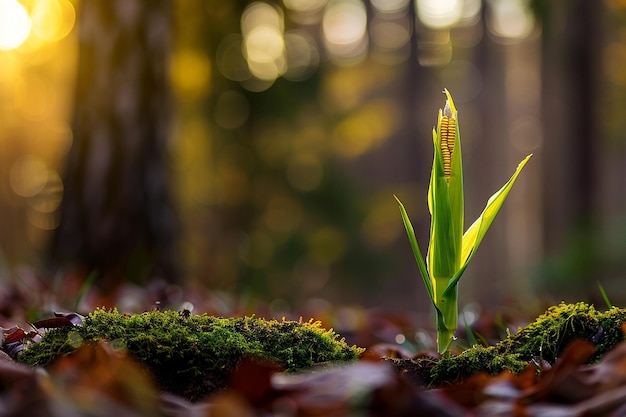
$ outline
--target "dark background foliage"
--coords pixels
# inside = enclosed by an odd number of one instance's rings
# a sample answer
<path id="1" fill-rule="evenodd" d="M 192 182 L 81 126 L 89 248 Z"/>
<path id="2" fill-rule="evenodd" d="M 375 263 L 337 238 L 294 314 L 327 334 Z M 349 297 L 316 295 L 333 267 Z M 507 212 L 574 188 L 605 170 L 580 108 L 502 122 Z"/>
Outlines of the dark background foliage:
<path id="1" fill-rule="evenodd" d="M 145 285 L 159 281 L 172 288 L 201 287 L 248 306 L 265 302 L 276 315 L 328 305 L 351 305 L 426 313 L 430 307 L 405 237 L 393 193 L 405 200 L 425 251 L 429 224 L 426 196 L 432 154 L 430 132 L 443 101 L 442 88 L 450 89 L 459 109 L 466 175 L 466 224 L 472 223 L 492 193 L 502 185 L 526 153 L 535 153 L 461 283 L 461 304 L 496 310 L 511 302 L 531 308 L 538 298 L 601 301 L 597 285 L 600 281 L 616 305 L 624 299 L 625 208 L 624 119 L 626 72 L 625 4 L 617 0 L 533 1 L 320 0 L 246 1 L 193 0 L 181 2 L 32 0 L 20 2 L 30 17 L 30 31 L 22 45 L 8 44 L 20 34 L 20 26 L 0 40 L 0 247 L 3 281 L 20 280 L 25 264 L 53 283 L 69 275 L 81 282 L 95 270 L 99 287 L 113 293 L 123 282 Z"/>

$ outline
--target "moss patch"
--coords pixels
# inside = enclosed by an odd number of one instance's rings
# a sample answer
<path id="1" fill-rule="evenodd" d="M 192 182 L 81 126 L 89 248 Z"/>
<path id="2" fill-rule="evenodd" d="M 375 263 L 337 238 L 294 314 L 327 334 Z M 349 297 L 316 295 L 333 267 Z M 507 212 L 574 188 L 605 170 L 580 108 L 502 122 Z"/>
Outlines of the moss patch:
<path id="1" fill-rule="evenodd" d="M 321 327 L 319 322 L 304 322 L 265 320 L 251 317 L 233 318 L 221 318 L 205 315 L 194 315 L 184 316 L 174 311 L 156 311 L 130 315 L 122 314 L 115 310 L 98 309 L 86 317 L 83 326 L 67 327 L 51 330 L 45 334 L 41 342 L 32 344 L 18 356 L 18 360 L 33 366 L 47 366 L 60 356 L 70 354 L 86 342 L 108 340 L 115 349 L 123 350 L 143 364 L 152 372 L 162 389 L 192 399 L 198 399 L 226 386 L 229 375 L 244 357 L 250 356 L 273 361 L 288 371 L 294 371 L 325 363 L 356 360 L 363 350 L 349 345 L 334 332 Z"/>
<path id="2" fill-rule="evenodd" d="M 550 308 L 533 322 L 496 344 L 488 347 L 475 346 L 464 351 L 458 355 L 438 359 L 426 358 L 407 360 L 392 359 L 395 366 L 410 378 L 429 386 L 440 386 L 447 383 L 453 383 L 463 378 L 483 372 L 494 375 L 508 369 L 515 374 L 522 371 L 531 360 L 538 359 L 553 363 L 566 346 L 575 339 L 589 339 L 596 345 L 596 352 L 591 361 L 596 361 L 604 354 L 624 340 L 622 325 L 626 319 L 626 309 L 614 307 L 604 312 L 597 311 L 594 307 L 585 303 L 568 304 L 562 303 Z"/>

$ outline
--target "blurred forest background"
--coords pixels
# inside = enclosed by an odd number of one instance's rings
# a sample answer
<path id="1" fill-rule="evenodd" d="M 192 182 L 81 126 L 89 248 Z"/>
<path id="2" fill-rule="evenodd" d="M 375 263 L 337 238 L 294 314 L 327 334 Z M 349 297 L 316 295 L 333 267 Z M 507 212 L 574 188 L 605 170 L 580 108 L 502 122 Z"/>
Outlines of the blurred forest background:
<path id="1" fill-rule="evenodd" d="M 461 303 L 496 310 L 509 303 L 530 305 L 538 299 L 602 301 L 596 283 L 601 282 L 615 304 L 626 302 L 626 46 L 626 2 L 622 0 L 231 0 L 152 1 L 148 0 L 0 0 L 0 277 L 5 284 L 32 274 L 51 281 L 73 276 L 80 282 L 97 270 L 99 287 L 112 292 L 126 281 L 138 286 L 158 281 L 177 288 L 201 288 L 242 303 L 266 303 L 274 314 L 303 311 L 307 305 L 352 305 L 401 311 L 429 312 L 431 308 L 409 248 L 393 193 L 405 202 L 425 251 L 429 224 L 426 196 L 432 158 L 431 130 L 448 87 L 456 101 L 462 133 L 466 189 L 466 224 L 470 224 L 526 154 L 535 153 L 461 282 Z"/>

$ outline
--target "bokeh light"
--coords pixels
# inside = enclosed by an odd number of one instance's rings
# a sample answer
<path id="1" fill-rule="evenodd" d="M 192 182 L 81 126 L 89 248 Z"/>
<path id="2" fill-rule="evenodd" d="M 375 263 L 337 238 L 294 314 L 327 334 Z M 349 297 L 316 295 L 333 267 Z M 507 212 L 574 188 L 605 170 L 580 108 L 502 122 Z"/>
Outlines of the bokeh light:
<path id="1" fill-rule="evenodd" d="M 233 81 L 241 82 L 249 79 L 251 76 L 247 63 L 242 50 L 243 38 L 240 34 L 231 34 L 224 37 L 219 44 L 217 50 L 217 65 L 220 72 L 224 77 Z"/>
<path id="2" fill-rule="evenodd" d="M 13 0 L 0 0 L 0 49 L 5 50 L 15 49 L 21 45 L 29 36 L 31 29 L 31 20 L 25 7 L 17 1 Z"/>
<path id="3" fill-rule="evenodd" d="M 482 8 L 482 0 L 464 0 L 462 4 L 461 19 L 461 24 L 467 25 L 476 23 L 480 19 L 480 15 Z"/>
<path id="4" fill-rule="evenodd" d="M 400 114 L 396 104 L 392 102 L 383 100 L 375 100 L 364 105 L 352 115 L 337 125 L 333 132 L 333 146 L 336 153 L 343 157 L 350 158 L 357 157 L 378 147 L 388 139 L 396 128 L 398 121 L 397 115 Z"/>
<path id="5" fill-rule="evenodd" d="M 424 26 L 434 29 L 443 29 L 452 27 L 461 19 L 463 8 L 463 0 L 416 0 L 416 4 L 417 14 L 420 21 Z"/>
<path id="6" fill-rule="evenodd" d="M 221 74 L 230 80 L 237 81 L 248 91 L 259 92 L 266 90 L 280 77 L 293 81 L 302 81 L 310 77 L 318 67 L 321 59 L 317 45 L 313 38 L 304 31 L 297 29 L 284 31 L 284 13 L 279 7 L 258 1 L 247 6 L 242 14 L 240 21 L 241 34 L 229 34 L 220 41 L 217 50 L 217 66 Z M 287 8 L 296 12 L 311 13 L 320 11 L 326 1 L 311 4 L 294 1 L 285 3 Z"/>
<path id="7" fill-rule="evenodd" d="M 282 32 L 284 29 L 283 17 L 281 9 L 264 2 L 258 1 L 250 4 L 244 11 L 241 18 L 241 26 L 242 34 L 245 36 L 252 32 L 256 27 L 266 25 L 270 27 L 273 27 Z"/>
<path id="8" fill-rule="evenodd" d="M 364 4 L 359 0 L 331 0 L 328 5 L 323 18 L 322 27 L 324 38 L 324 44 L 331 60 L 338 64 L 354 64 L 361 61 L 365 57 L 367 50 L 367 16 Z"/>
<path id="9" fill-rule="evenodd" d="M 250 71 L 254 76 L 260 79 L 269 81 L 274 80 L 283 74 L 286 70 L 286 61 L 284 57 L 285 46 L 282 34 L 277 28 L 267 25 L 261 25 L 253 28 L 244 39 L 244 56 L 246 57 Z"/>
<path id="10" fill-rule="evenodd" d="M 5 192 L 0 194 L 0 210 L 15 214 L 10 224 L 2 224 L 3 233 L 0 250 L 13 262 L 47 246 L 50 234 L 59 224 L 59 207 L 63 195 L 64 185 L 58 170 L 73 141 L 69 121 L 77 53 L 75 37 L 71 36 L 76 23 L 76 11 L 72 0 L 0 0 L 0 51 L 1 55 L 0 86 L 0 144 L 4 150 L 2 158 L 4 181 L 7 185 Z M 16 236 L 22 237 L 20 241 L 16 242 Z"/>
<path id="11" fill-rule="evenodd" d="M 411 52 L 410 44 L 413 28 L 412 21 L 407 14 L 395 14 L 377 13 L 371 21 L 369 30 L 372 43 L 372 55 L 380 62 L 390 65 L 397 65 L 407 60 Z"/>
<path id="12" fill-rule="evenodd" d="M 302 81 L 310 77 L 318 68 L 320 61 L 320 54 L 316 44 L 312 38 L 306 34 L 298 31 L 289 31 L 284 35 L 285 48 L 287 64 L 287 68 L 284 77 L 289 80 L 294 81 Z"/>
<path id="13" fill-rule="evenodd" d="M 451 60 L 453 47 L 450 34 L 450 30 L 446 29 L 447 30 L 435 30 L 425 31 L 420 34 L 420 40 L 418 44 L 418 61 L 421 65 L 426 67 L 431 66 L 443 66 L 449 64 Z"/>
<path id="14" fill-rule="evenodd" d="M 328 2 L 328 0 L 283 0 L 283 4 L 290 13 L 290 19 L 295 22 L 300 24 L 307 25 L 318 23 L 321 18 L 322 11 Z"/>
<path id="15" fill-rule="evenodd" d="M 487 26 L 493 34 L 499 37 L 507 39 L 522 39 L 530 35 L 534 28 L 534 19 L 531 12 L 522 0 L 499 0 L 497 1 L 489 1 L 490 9 L 487 20 Z"/>
<path id="16" fill-rule="evenodd" d="M 242 50 L 250 72 L 261 83 L 243 83 L 244 87 L 254 91 L 262 91 L 272 85 L 275 80 L 287 71 L 287 63 L 285 55 L 284 24 L 282 11 L 278 8 L 263 2 L 254 2 L 245 9 L 241 18 L 241 29 L 243 37 Z"/>
<path id="17" fill-rule="evenodd" d="M 69 34 L 75 24 L 76 15 L 74 7 L 69 0 L 39 0 L 34 5 L 32 9 L 32 29 L 34 34 L 41 39 L 50 42 L 58 41 Z"/>
<path id="18" fill-rule="evenodd" d="M 172 59 L 171 70 L 171 76 L 172 82 L 177 91 L 182 98 L 191 100 L 203 96 L 207 91 L 210 85 L 211 63 L 207 56 L 199 51 L 188 49 L 177 52 Z"/>
<path id="19" fill-rule="evenodd" d="M 377 12 L 386 13 L 397 13 L 405 11 L 408 7 L 410 0 L 371 0 L 372 5 Z"/>
<path id="20" fill-rule="evenodd" d="M 324 172 L 322 162 L 318 156 L 312 153 L 306 154 L 298 154 L 288 162 L 287 169 L 287 177 L 290 184 L 299 191 L 311 191 L 318 187 L 323 178 Z"/>
<path id="21" fill-rule="evenodd" d="M 328 0 L 283 0 L 285 7 L 289 9 L 294 11 L 301 12 L 310 13 L 319 11 L 327 4 Z"/>
<path id="22" fill-rule="evenodd" d="M 409 42 L 411 34 L 410 20 L 406 18 L 395 20 L 390 20 L 378 18 L 375 18 L 372 22 L 370 31 L 375 45 L 379 47 L 391 50 L 401 48 Z"/>
<path id="23" fill-rule="evenodd" d="M 19 159 L 12 165 L 9 177 L 11 188 L 14 193 L 22 197 L 33 197 L 43 190 L 48 180 L 48 168 L 44 161 L 36 155 L 30 154 Z"/>

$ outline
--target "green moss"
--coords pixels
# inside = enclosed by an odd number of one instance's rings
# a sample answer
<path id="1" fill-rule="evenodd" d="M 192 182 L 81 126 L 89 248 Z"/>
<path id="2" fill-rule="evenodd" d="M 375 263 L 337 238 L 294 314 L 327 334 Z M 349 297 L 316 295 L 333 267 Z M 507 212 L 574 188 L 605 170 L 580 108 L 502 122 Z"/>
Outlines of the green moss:
<path id="1" fill-rule="evenodd" d="M 527 326 L 521 329 L 515 334 L 503 340 L 494 347 L 498 353 L 512 353 L 527 361 L 537 357 L 552 363 L 565 347 L 575 339 L 594 339 L 597 351 L 596 358 L 607 352 L 624 339 L 621 325 L 626 319 L 626 310 L 614 307 L 604 312 L 597 311 L 593 306 L 582 302 L 574 304 L 567 304 L 563 303 L 552 307 Z"/>
<path id="2" fill-rule="evenodd" d="M 272 360 L 288 371 L 294 371 L 322 363 L 355 360 L 364 350 L 348 344 L 331 330 L 322 329 L 319 322 L 304 322 L 265 320 L 251 317 L 233 318 L 221 318 L 205 315 L 192 315 L 185 317 L 174 311 L 160 312 L 156 311 L 130 315 L 122 314 L 115 310 L 98 309 L 86 317 L 84 326 L 54 329 L 45 334 L 42 341 L 31 345 L 19 355 L 19 360 L 32 366 L 49 366 L 57 357 L 74 352 L 82 343 L 104 340 L 109 341 L 113 347 L 125 351 L 147 367 L 155 376 L 162 389 L 194 399 L 225 387 L 229 375 L 243 357 L 250 356 Z"/>
<path id="3" fill-rule="evenodd" d="M 478 345 L 466 350 L 457 356 L 445 357 L 435 363 L 431 370 L 429 376 L 431 385 L 441 385 L 445 383 L 453 383 L 467 376 L 485 372 L 492 375 L 498 374 L 504 370 L 508 369 L 516 373 L 521 372 L 527 363 L 521 360 L 518 355 L 513 354 L 499 353 L 492 347 L 483 347 Z"/>
<path id="4" fill-rule="evenodd" d="M 508 370 L 516 374 L 522 371 L 531 360 L 538 359 L 553 363 L 566 346 L 575 339 L 585 339 L 593 341 L 597 350 L 591 361 L 597 361 L 604 354 L 624 340 L 622 325 L 626 319 L 626 310 L 614 307 L 604 312 L 597 311 L 593 306 L 584 303 L 568 304 L 563 303 L 550 308 L 533 322 L 493 346 L 474 346 L 455 356 L 445 357 L 440 360 L 426 359 L 427 365 L 414 363 L 407 365 L 395 359 L 395 366 L 410 373 L 414 371 L 415 375 L 409 375 L 421 383 L 436 386 L 455 382 L 462 378 L 484 372 L 493 375 Z"/>

